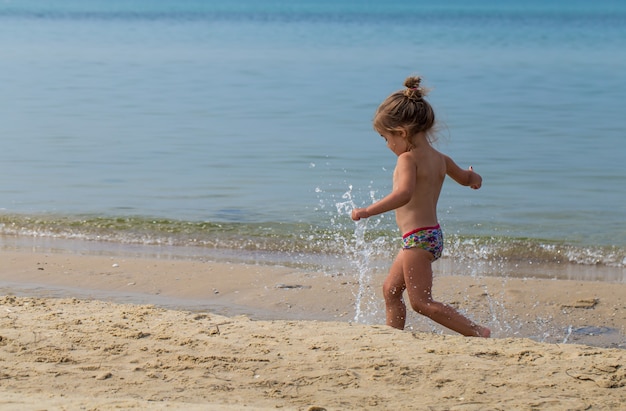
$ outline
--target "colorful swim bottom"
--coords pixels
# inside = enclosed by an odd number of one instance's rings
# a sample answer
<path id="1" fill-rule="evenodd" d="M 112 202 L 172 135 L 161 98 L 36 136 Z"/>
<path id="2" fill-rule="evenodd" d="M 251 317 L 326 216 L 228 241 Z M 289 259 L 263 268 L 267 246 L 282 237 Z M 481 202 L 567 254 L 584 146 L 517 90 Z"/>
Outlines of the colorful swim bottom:
<path id="1" fill-rule="evenodd" d="M 430 252 L 434 257 L 433 261 L 438 259 L 441 257 L 443 249 L 443 233 L 439 224 L 438 223 L 435 227 L 429 227 L 419 228 L 403 235 L 403 249 L 418 248 L 423 249 Z"/>

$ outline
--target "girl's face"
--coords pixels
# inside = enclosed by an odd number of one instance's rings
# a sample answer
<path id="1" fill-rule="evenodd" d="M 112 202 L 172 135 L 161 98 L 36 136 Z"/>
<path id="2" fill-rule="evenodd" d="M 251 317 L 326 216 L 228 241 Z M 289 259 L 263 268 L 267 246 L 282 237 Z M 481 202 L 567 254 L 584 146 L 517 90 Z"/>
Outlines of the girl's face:
<path id="1" fill-rule="evenodd" d="M 385 140 L 389 149 L 393 152 L 398 156 L 406 152 L 410 149 L 408 142 L 405 136 L 401 133 L 395 133 L 385 132 L 380 134 Z"/>

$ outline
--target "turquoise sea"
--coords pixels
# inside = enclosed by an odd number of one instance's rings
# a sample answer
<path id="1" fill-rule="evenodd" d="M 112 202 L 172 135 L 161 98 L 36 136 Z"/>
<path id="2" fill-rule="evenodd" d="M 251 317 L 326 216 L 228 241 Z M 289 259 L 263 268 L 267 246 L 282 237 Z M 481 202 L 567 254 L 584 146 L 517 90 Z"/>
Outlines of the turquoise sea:
<path id="1" fill-rule="evenodd" d="M 370 125 L 375 108 L 388 94 L 400 88 L 406 75 L 420 74 L 431 91 L 430 98 L 440 119 L 438 148 L 483 175 L 483 188 L 476 192 L 447 181 L 441 197 L 439 217 L 446 234 L 446 257 L 461 262 L 465 273 L 513 274 L 518 268 L 544 264 L 561 267 L 560 277 L 574 269 L 596 280 L 626 282 L 626 117 L 622 103 L 626 92 L 626 2 L 616 0 L 464 1 L 253 0 L 9 1 L 0 3 L 0 245 L 12 246 L 140 250 L 149 253 L 314 266 L 326 271 L 345 270 L 359 252 L 387 263 L 398 247 L 398 236 L 391 213 L 357 225 L 348 218 L 350 209 L 383 197 L 390 189 L 395 157 Z"/>

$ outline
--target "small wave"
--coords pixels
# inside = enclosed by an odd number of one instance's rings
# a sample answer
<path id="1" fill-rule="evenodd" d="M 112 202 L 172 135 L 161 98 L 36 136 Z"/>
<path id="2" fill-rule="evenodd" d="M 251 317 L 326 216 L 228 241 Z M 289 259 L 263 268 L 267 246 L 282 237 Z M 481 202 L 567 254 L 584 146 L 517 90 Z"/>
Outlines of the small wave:
<path id="1" fill-rule="evenodd" d="M 588 246 L 569 244 L 565 242 L 560 242 L 537 239 L 525 238 L 497 237 L 475 237 L 453 236 L 446 245 L 448 255 L 456 255 L 468 259 L 480 259 L 484 260 L 495 259 L 513 262 L 521 262 L 554 263 L 560 264 L 567 263 L 579 265 L 602 265 L 612 267 L 624 267 L 626 262 L 626 251 L 623 247 L 615 246 Z"/>
<path id="2" fill-rule="evenodd" d="M 301 223 L 257 223 L 190 221 L 132 216 L 110 217 L 106 216 L 0 215 L 0 235 L 107 242 L 125 244 L 195 247 L 232 250 L 348 256 L 357 249 L 353 226 L 339 224 L 324 226 Z M 613 267 L 622 268 L 626 266 L 626 248 L 618 246 L 584 246 L 538 239 L 494 236 L 448 235 L 443 256 L 470 261 L 501 261 L 511 263 L 549 263 Z M 371 250 L 372 258 L 390 260 L 397 253 L 399 242 L 396 229 L 378 227 L 365 232 L 363 240 L 372 245 Z"/>

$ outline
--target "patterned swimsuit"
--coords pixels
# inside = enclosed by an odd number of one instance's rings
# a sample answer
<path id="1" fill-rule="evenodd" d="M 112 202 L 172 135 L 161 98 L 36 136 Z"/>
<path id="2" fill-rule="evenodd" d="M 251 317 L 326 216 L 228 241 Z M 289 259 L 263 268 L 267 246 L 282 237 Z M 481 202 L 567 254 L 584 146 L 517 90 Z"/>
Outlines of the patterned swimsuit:
<path id="1" fill-rule="evenodd" d="M 423 249 L 430 252 L 434 257 L 433 261 L 438 259 L 441 257 L 443 249 L 443 233 L 439 224 L 435 225 L 437 226 L 419 228 L 403 235 L 403 249 L 418 248 Z"/>

